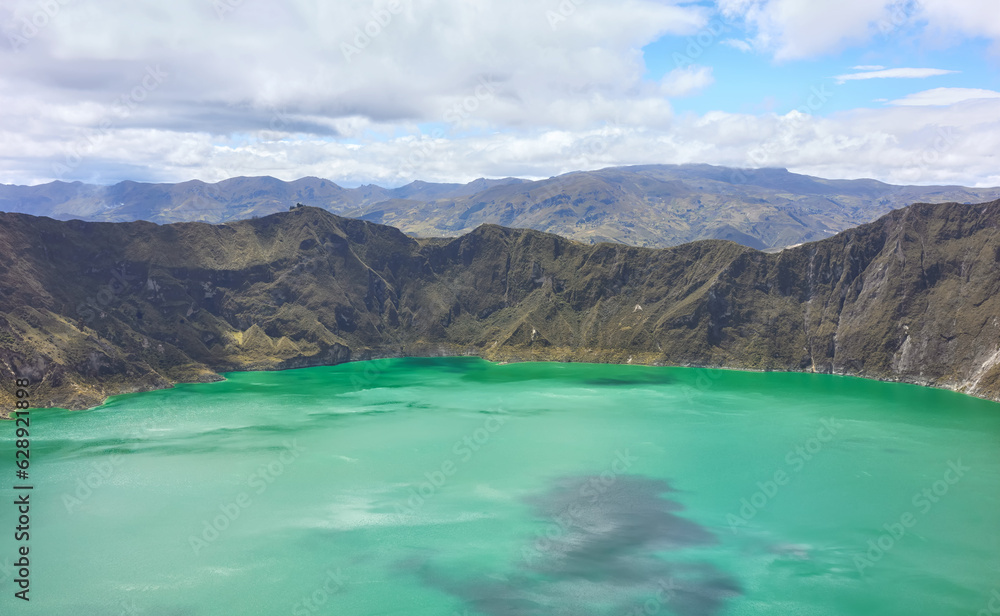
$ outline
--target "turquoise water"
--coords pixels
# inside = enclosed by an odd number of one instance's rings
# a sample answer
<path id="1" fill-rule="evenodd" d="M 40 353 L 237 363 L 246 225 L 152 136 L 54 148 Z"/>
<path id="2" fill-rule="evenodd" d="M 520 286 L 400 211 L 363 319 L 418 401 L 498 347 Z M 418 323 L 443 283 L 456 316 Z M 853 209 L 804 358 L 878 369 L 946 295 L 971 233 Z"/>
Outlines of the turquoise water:
<path id="1" fill-rule="evenodd" d="M 32 411 L 30 603 L 15 599 L 13 476 L 13 422 L 4 422 L 0 467 L 4 503 L 0 510 L 0 610 L 1 614 L 193 616 L 210 615 L 632 615 L 974 615 L 986 609 L 1000 577 L 1000 405 L 944 391 L 833 376 L 574 364 L 495 364 L 464 359 L 388 360 L 285 372 L 229 374 L 228 381 L 118 397 L 90 412 Z"/>

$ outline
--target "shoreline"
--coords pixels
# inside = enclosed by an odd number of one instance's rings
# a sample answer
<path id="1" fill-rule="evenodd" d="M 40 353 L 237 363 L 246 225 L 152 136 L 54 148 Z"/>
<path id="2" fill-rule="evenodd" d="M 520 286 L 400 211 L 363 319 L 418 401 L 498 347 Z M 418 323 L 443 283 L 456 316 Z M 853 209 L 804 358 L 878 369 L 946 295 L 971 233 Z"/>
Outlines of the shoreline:
<path id="1" fill-rule="evenodd" d="M 421 359 L 476 358 L 498 366 L 527 363 L 569 363 L 611 366 L 631 366 L 655 368 L 679 368 L 699 370 L 713 370 L 752 373 L 810 374 L 850 378 L 882 383 L 910 385 L 950 392 L 986 401 L 1000 404 L 1000 397 L 992 397 L 970 393 L 951 383 L 936 383 L 927 379 L 915 379 L 904 376 L 894 377 L 865 375 L 841 371 L 824 372 L 811 370 L 766 369 L 749 366 L 711 365 L 692 363 L 675 363 L 658 360 L 650 362 L 632 361 L 638 353 L 630 355 L 626 353 L 607 351 L 599 352 L 589 351 L 598 354 L 628 355 L 625 361 L 596 361 L 590 359 L 526 357 L 521 355 L 542 355 L 537 353 L 513 353 L 504 358 L 483 356 L 496 355 L 473 352 L 457 352 L 452 349 L 439 348 L 437 352 L 398 354 L 364 352 L 361 356 L 334 363 L 326 363 L 227 370 L 214 373 L 219 378 L 172 382 L 161 387 L 131 388 L 105 395 L 99 403 L 87 406 L 60 406 L 56 404 L 33 406 L 32 409 L 59 409 L 71 412 L 91 410 L 101 407 L 113 397 L 173 389 L 176 385 L 191 384 L 205 384 L 228 381 L 227 375 L 260 372 L 280 372 L 314 368 L 333 367 L 351 363 L 372 362 L 389 359 Z M 7 414 L 0 413 L 0 420 L 11 420 L 13 411 Z"/>

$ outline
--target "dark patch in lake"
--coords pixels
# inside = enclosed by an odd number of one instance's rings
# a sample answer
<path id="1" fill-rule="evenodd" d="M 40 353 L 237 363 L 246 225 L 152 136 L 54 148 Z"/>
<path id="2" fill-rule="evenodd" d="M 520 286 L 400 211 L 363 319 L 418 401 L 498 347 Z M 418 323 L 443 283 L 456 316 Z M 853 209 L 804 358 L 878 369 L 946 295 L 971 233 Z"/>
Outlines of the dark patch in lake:
<path id="1" fill-rule="evenodd" d="M 584 380 L 584 384 L 592 386 L 634 386 L 657 385 L 667 385 L 675 383 L 675 379 L 665 374 L 648 374 L 626 377 L 605 377 L 588 379 Z"/>
<path id="2" fill-rule="evenodd" d="M 707 562 L 665 560 L 662 553 L 718 543 L 716 537 L 705 528 L 676 514 L 685 507 L 663 495 L 676 492 L 667 482 L 639 476 L 619 476 L 609 483 L 597 477 L 576 477 L 557 480 L 548 491 L 525 500 L 545 524 L 536 537 L 526 538 L 521 559 L 510 567 L 506 576 L 487 571 L 463 580 L 441 572 L 429 561 L 406 563 L 430 586 L 448 592 L 464 602 L 469 612 L 498 616 L 594 616 L 642 613 L 647 607 L 661 613 L 685 616 L 711 616 L 719 613 L 728 598 L 742 593 L 736 579 Z"/>

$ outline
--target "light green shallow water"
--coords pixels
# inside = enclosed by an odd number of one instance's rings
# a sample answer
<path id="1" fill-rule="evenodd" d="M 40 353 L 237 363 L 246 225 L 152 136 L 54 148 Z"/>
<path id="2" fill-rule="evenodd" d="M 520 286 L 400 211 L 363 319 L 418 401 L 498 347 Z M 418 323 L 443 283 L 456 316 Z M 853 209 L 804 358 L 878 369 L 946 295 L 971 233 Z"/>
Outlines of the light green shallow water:
<path id="1" fill-rule="evenodd" d="M 286 372 L 230 374 L 225 382 L 115 398 L 95 411 L 32 411 L 31 602 L 14 600 L 11 570 L 0 570 L 0 613 L 85 616 L 308 615 L 623 615 L 977 615 L 1000 585 L 1000 406 L 949 392 L 830 376 L 571 364 L 494 365 L 474 359 L 392 360 Z M 0 460 L 3 493 L 0 564 L 13 561 L 13 422 L 6 422 Z"/>

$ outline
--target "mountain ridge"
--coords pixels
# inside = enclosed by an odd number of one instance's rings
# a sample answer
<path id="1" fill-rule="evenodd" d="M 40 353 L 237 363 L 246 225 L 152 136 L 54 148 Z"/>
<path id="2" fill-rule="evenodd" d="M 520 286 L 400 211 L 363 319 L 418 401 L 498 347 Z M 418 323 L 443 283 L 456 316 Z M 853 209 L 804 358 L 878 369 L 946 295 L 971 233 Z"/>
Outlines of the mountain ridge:
<path id="1" fill-rule="evenodd" d="M 397 229 L 306 207 L 259 218 L 223 224 L 88 223 L 0 213 L 0 383 L 28 377 L 35 383 L 34 405 L 87 408 L 114 394 L 168 387 L 175 383 L 217 380 L 226 371 L 294 368 L 394 356 L 476 355 L 494 361 L 544 360 L 719 367 L 758 370 L 810 371 L 934 385 L 1000 401 L 1000 200 L 981 205 L 919 204 L 893 211 L 872 223 L 777 253 L 766 253 L 724 240 L 706 240 L 664 249 L 583 243 L 550 234 L 486 224 L 458 238 L 415 239 Z M 4 389 L 0 405 L 9 409 L 10 392 Z"/>
<path id="2" fill-rule="evenodd" d="M 269 176 L 257 178 L 238 177 L 210 185 L 196 180 L 175 184 L 121 183 L 107 187 L 79 184 L 54 183 L 33 187 L 0 186 L 0 210 L 104 222 L 147 220 L 159 223 L 196 221 L 222 223 L 285 211 L 296 202 L 323 208 L 336 214 L 391 225 L 418 237 L 459 236 L 484 223 L 546 231 L 589 243 L 610 242 L 649 247 L 667 247 L 701 239 L 729 239 L 757 249 L 776 249 L 822 238 L 872 220 L 893 209 L 919 202 L 982 202 L 1000 198 L 1000 188 L 975 189 L 951 186 L 895 186 L 872 180 L 829 180 L 791 173 L 784 169 L 736 169 L 706 165 L 644 165 L 574 172 L 539 181 L 510 178 L 491 180 L 481 178 L 467 184 L 439 184 L 417 181 L 391 190 L 370 184 L 349 190 L 327 179 L 306 177 L 288 183 Z"/>

